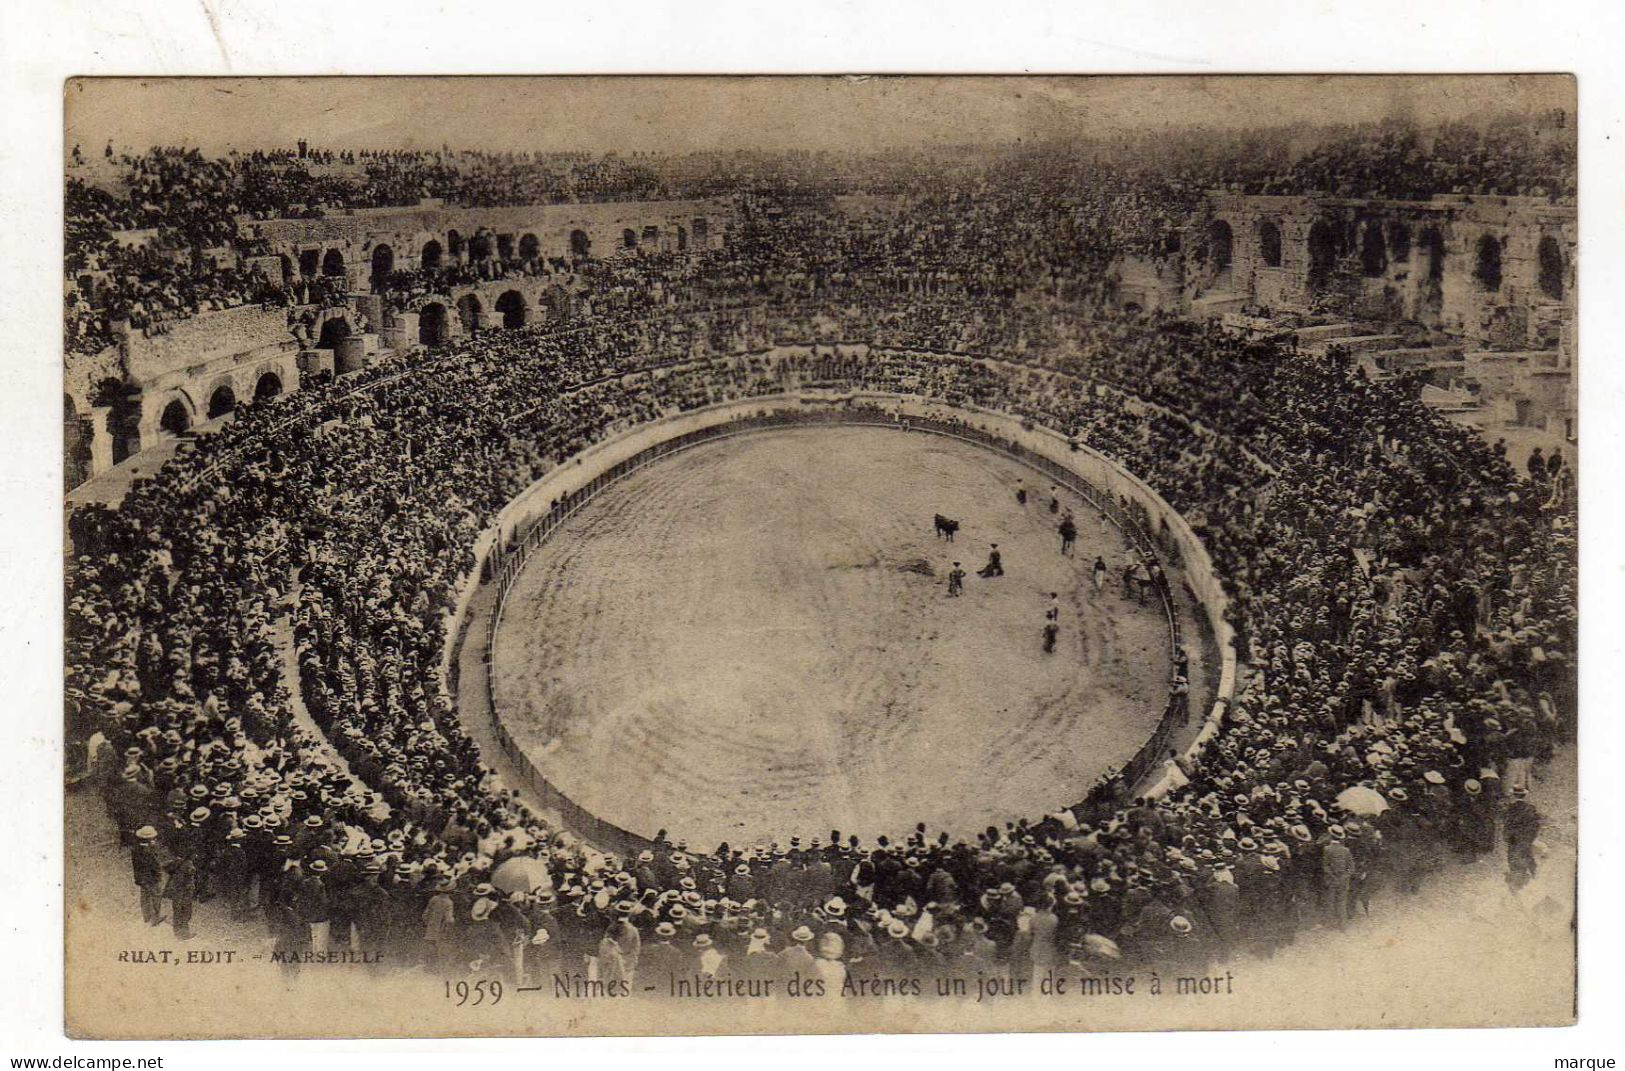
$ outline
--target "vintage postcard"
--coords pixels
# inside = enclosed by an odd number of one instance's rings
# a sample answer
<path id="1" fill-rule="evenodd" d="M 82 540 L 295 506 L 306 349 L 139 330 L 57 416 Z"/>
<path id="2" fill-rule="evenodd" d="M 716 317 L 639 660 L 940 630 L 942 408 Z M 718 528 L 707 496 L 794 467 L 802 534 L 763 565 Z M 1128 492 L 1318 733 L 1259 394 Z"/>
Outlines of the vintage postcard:
<path id="1" fill-rule="evenodd" d="M 1577 98 L 1568 75 L 1306 77 L 76 78 L 64 87 L 66 1024 L 76 1038 L 168 1038 L 1120 1030 L 1564 1025 L 1575 1021 L 1577 813 Z"/>

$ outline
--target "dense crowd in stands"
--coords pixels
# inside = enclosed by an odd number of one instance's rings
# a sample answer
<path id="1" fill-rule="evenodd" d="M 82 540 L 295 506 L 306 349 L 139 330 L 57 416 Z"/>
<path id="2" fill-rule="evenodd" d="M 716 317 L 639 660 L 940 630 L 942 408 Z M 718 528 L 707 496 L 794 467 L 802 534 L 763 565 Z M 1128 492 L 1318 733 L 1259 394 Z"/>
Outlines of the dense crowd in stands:
<path id="1" fill-rule="evenodd" d="M 1536 767 L 1574 732 L 1576 617 L 1573 481 L 1561 458 L 1517 473 L 1495 449 L 1430 413 L 1407 382 L 1371 383 L 1338 355 L 1315 359 L 1184 322 L 1095 319 L 1057 300 L 1054 262 L 968 245 L 980 224 L 944 240 L 951 204 L 846 234 L 806 212 L 751 233 L 726 255 L 594 268 L 592 297 L 548 329 L 492 330 L 251 406 L 111 509 L 74 515 L 67 657 L 72 736 L 127 845 L 147 922 L 168 918 L 185 937 L 196 901 L 221 896 L 241 918 L 262 918 L 283 952 L 375 948 L 393 964 L 535 982 L 576 970 L 615 988 L 676 975 L 736 983 L 818 975 L 838 994 L 847 978 L 1028 974 L 1071 963 L 1099 975 L 1145 963 L 1197 969 L 1240 953 L 1270 955 L 1306 928 L 1391 909 L 1439 868 L 1494 853 L 1502 839 L 1514 888 L 1533 874 L 1540 817 L 1526 796 Z M 478 571 L 474 540 L 513 495 L 590 443 L 662 414 L 793 387 L 885 390 L 1007 410 L 1073 437 L 1136 472 L 1192 521 L 1225 581 L 1244 676 L 1213 740 L 1168 771 L 1179 787 L 1155 799 L 1086 795 L 1009 827 L 717 846 L 657 841 L 635 856 L 613 857 L 546 821 L 491 770 L 461 724 L 442 667 L 460 587 Z M 816 344 L 778 357 L 773 345 Z"/>
<path id="2" fill-rule="evenodd" d="M 239 229 L 239 219 L 316 217 L 330 210 L 418 204 L 428 199 L 473 206 L 735 195 L 763 210 L 789 204 L 827 207 L 837 198 L 902 200 L 906 213 L 882 212 L 827 231 L 820 241 L 778 246 L 784 267 L 817 278 L 859 268 L 880 272 L 888 265 L 935 265 L 937 273 L 994 297 L 1040 281 L 1070 298 L 1100 297 L 1110 263 L 1123 254 L 1170 256 L 1208 190 L 1417 199 L 1439 194 L 1519 194 L 1572 202 L 1576 182 L 1571 117 L 1556 115 L 1429 127 L 1400 123 L 1232 134 L 1221 143 L 1206 133 L 1165 133 L 1125 142 L 1049 143 L 990 152 L 926 150 L 889 156 L 698 154 L 666 158 L 448 151 L 257 150 L 214 159 L 185 147 L 164 147 L 133 155 L 106 150 L 94 161 L 75 145 L 65 194 L 68 352 L 93 353 L 116 342 L 121 326 L 148 331 L 172 318 L 254 302 L 298 304 L 293 279 L 245 270 L 243 258 L 263 252 Z M 472 276 L 565 269 L 533 262 L 447 268 Z M 408 277 L 391 283 L 397 290 L 418 288 L 436 280 Z"/>

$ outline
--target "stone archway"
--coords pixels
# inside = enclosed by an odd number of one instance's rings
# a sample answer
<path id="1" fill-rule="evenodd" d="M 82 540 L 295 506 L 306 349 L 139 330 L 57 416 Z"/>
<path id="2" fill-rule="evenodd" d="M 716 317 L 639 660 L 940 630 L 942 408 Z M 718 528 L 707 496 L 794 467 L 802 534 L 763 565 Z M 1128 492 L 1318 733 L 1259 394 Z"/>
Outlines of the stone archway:
<path id="1" fill-rule="evenodd" d="M 485 327 L 485 316 L 483 303 L 476 294 L 469 293 L 457 300 L 456 305 L 459 320 L 465 333 L 472 334 Z"/>
<path id="2" fill-rule="evenodd" d="M 1307 282 L 1310 293 L 1320 293 L 1330 286 L 1340 252 L 1340 245 L 1336 228 L 1324 220 L 1317 220 L 1312 224 L 1308 236 L 1308 269 Z"/>
<path id="3" fill-rule="evenodd" d="M 256 401 L 266 401 L 280 396 L 283 391 L 283 384 L 279 375 L 273 371 L 268 371 L 261 374 L 257 380 L 254 395 Z"/>
<path id="4" fill-rule="evenodd" d="M 342 315 L 335 315 L 328 318 L 322 322 L 316 344 L 316 348 L 329 349 L 336 349 L 340 342 L 349 337 L 352 333 L 351 326 L 346 317 Z"/>
<path id="5" fill-rule="evenodd" d="M 371 282 L 372 288 L 375 292 L 383 290 L 387 284 L 388 277 L 393 273 L 395 259 L 392 247 L 387 244 L 379 244 L 373 250 L 371 256 Z"/>
<path id="6" fill-rule="evenodd" d="M 159 423 L 159 430 L 171 436 L 179 436 L 189 431 L 192 425 L 194 413 L 190 403 L 182 396 L 176 396 L 169 401 L 161 412 Z"/>
<path id="7" fill-rule="evenodd" d="M 1234 240 L 1232 226 L 1224 219 L 1216 219 L 1209 224 L 1207 236 L 1208 267 L 1211 274 L 1211 284 L 1218 288 L 1225 288 L 1230 284 L 1234 252 Z"/>
<path id="8" fill-rule="evenodd" d="M 1502 250 L 1500 241 L 1492 235 L 1486 234 L 1480 236 L 1476 244 L 1473 277 L 1482 292 L 1493 293 L 1499 290 L 1503 279 Z"/>
<path id="9" fill-rule="evenodd" d="M 507 329 L 515 329 L 524 327 L 527 321 L 527 306 L 523 295 L 517 290 L 507 290 L 499 297 L 495 305 L 496 311 L 501 314 L 503 327 Z"/>
<path id="10" fill-rule="evenodd" d="M 434 270 L 440 268 L 444 252 L 440 241 L 431 239 L 422 246 L 419 257 L 420 268 L 428 270 Z"/>
<path id="11" fill-rule="evenodd" d="M 325 276 L 342 276 L 345 272 L 345 261 L 342 251 L 335 248 L 327 251 L 324 255 L 321 262 L 321 273 Z"/>
<path id="12" fill-rule="evenodd" d="M 636 231 L 631 228 L 625 228 L 622 232 L 622 248 L 628 250 L 635 250 L 638 246 L 638 237 Z"/>
<path id="13" fill-rule="evenodd" d="M 579 229 L 574 229 L 569 234 L 570 249 L 573 256 L 578 257 L 587 257 L 591 255 L 591 240 L 586 231 Z"/>
<path id="14" fill-rule="evenodd" d="M 462 257 L 464 250 L 464 241 L 459 231 L 453 229 L 448 231 L 447 240 L 447 250 L 451 258 L 455 260 Z"/>
<path id="15" fill-rule="evenodd" d="M 1272 221 L 1264 220 L 1258 224 L 1258 255 L 1264 266 L 1271 268 L 1279 268 L 1282 263 L 1282 240 L 1280 227 Z"/>
<path id="16" fill-rule="evenodd" d="M 518 245 L 518 255 L 521 262 L 529 262 L 539 260 L 541 251 L 539 238 L 533 233 L 526 233 L 521 236 Z"/>
<path id="17" fill-rule="evenodd" d="M 1540 240 L 1537 247 L 1537 281 L 1539 289 L 1543 296 L 1554 301 L 1560 301 L 1564 299 L 1566 266 L 1561 246 L 1556 237 L 1547 233 Z"/>
<path id="18" fill-rule="evenodd" d="M 418 309 L 418 341 L 425 346 L 437 346 L 446 343 L 450 337 L 448 312 L 445 304 L 438 302 L 429 302 Z"/>
<path id="19" fill-rule="evenodd" d="M 1366 224 L 1362 229 L 1361 235 L 1360 256 L 1362 273 L 1368 278 L 1379 278 L 1386 273 L 1388 256 L 1386 245 L 1380 224 L 1373 221 Z"/>
<path id="20" fill-rule="evenodd" d="M 211 394 L 208 402 L 207 417 L 211 420 L 225 416 L 234 412 L 237 403 L 234 390 L 229 383 L 221 383 Z"/>

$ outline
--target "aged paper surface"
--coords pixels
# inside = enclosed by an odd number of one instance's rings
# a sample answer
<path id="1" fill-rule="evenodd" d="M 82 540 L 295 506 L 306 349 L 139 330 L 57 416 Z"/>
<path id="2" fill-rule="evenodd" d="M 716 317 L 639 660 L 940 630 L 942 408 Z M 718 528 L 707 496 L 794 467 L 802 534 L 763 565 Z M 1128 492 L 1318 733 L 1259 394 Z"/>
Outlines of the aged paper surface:
<path id="1" fill-rule="evenodd" d="M 1576 158 L 1574 82 L 1559 75 L 1342 78 L 79 79 L 66 86 L 66 977 L 68 1031 L 85 1037 L 244 1037 L 1552 1025 L 1574 1021 L 1576 824 Z"/>

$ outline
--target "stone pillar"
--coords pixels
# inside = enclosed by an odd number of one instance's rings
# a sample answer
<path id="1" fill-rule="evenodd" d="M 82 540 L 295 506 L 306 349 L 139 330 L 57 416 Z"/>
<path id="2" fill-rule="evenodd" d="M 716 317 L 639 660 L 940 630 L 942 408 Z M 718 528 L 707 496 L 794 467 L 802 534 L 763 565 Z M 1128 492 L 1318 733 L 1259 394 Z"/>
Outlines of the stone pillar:
<path id="1" fill-rule="evenodd" d="M 396 312 L 389 322 L 380 329 L 379 336 L 383 346 L 393 349 L 404 349 L 416 344 L 418 340 L 418 314 L 414 312 Z"/>
<path id="2" fill-rule="evenodd" d="M 366 364 L 366 340 L 364 336 L 352 335 L 338 341 L 333 356 L 335 374 L 344 374 L 360 370 Z"/>
<path id="3" fill-rule="evenodd" d="M 112 412 L 112 407 L 92 407 L 90 423 L 90 462 L 88 475 L 93 476 L 109 469 L 113 464 L 113 451 L 112 436 L 109 423 Z"/>

